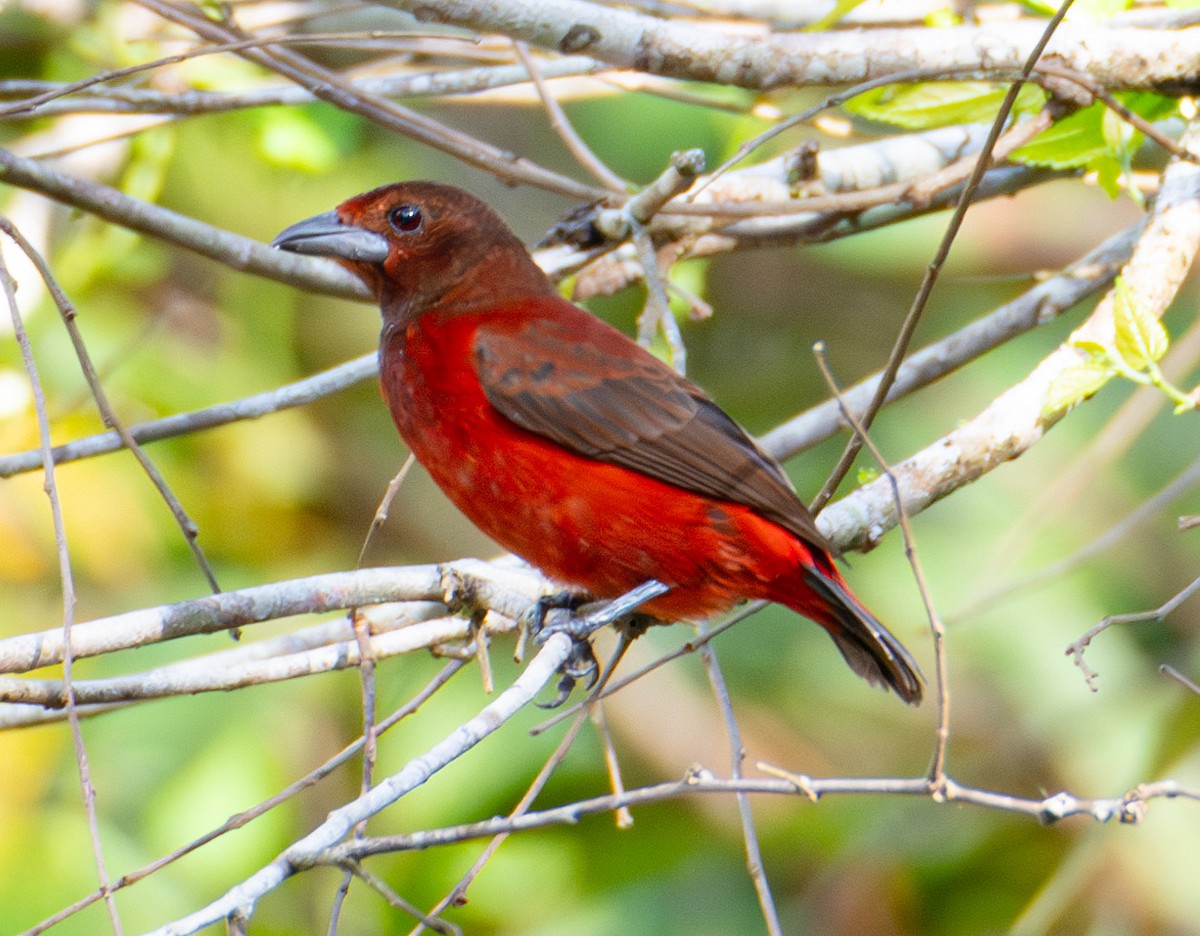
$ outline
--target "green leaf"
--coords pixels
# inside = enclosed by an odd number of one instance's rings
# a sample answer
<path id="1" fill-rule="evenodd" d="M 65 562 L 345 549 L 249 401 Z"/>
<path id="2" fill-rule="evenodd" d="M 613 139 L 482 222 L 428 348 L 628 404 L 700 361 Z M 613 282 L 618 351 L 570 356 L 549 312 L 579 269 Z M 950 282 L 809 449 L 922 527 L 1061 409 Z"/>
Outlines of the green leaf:
<path id="1" fill-rule="evenodd" d="M 1057 12 L 1059 4 L 1052 3 L 1047 0 L 1025 0 L 1024 6 L 1034 11 L 1039 12 L 1047 16 L 1052 16 Z"/>
<path id="2" fill-rule="evenodd" d="M 926 129 L 956 124 L 985 122 L 993 119 L 1007 91 L 1007 85 L 982 82 L 938 82 L 910 85 L 891 85 L 859 96 L 845 105 L 848 111 L 864 118 L 915 130 Z M 1028 112 L 1040 108 L 1045 99 L 1044 92 L 1032 85 L 1025 85 L 1018 95 L 1015 111 Z"/>
<path id="3" fill-rule="evenodd" d="M 1132 111 L 1147 120 L 1152 121 L 1162 120 L 1177 115 L 1179 108 L 1179 99 L 1169 97 L 1153 92 L 1139 91 L 1141 92 L 1123 92 L 1113 95 L 1117 100 Z M 1196 3 L 1200 6 L 1200 0 Z"/>
<path id="4" fill-rule="evenodd" d="M 880 472 L 877 468 L 869 466 L 864 466 L 857 469 L 857 482 L 860 487 L 875 480 L 880 476 Z"/>
<path id="5" fill-rule="evenodd" d="M 1032 141 L 1014 152 L 1011 158 L 1026 164 L 1059 170 L 1080 168 L 1097 158 L 1108 154 L 1108 144 L 1104 137 L 1102 126 L 1103 104 L 1097 103 L 1067 116 L 1039 135 Z"/>
<path id="6" fill-rule="evenodd" d="M 1070 340 L 1070 345 L 1084 351 L 1099 361 L 1106 362 L 1110 359 L 1111 353 L 1109 347 L 1100 342 L 1085 338 L 1079 338 Z"/>
<path id="7" fill-rule="evenodd" d="M 1117 160 L 1118 168 L 1127 165 L 1142 142 L 1143 136 L 1101 102 L 1097 102 L 1066 117 L 1015 152 L 1012 158 L 1026 164 L 1055 169 L 1087 168 L 1107 177 L 1112 176 L 1112 165 L 1101 162 L 1106 158 Z M 1176 101 L 1154 93 L 1140 92 L 1115 95 L 1118 100 L 1136 114 L 1148 120 L 1162 119 L 1176 112 L 1178 105 Z"/>
<path id="8" fill-rule="evenodd" d="M 1113 200 L 1121 194 L 1121 178 L 1125 174 L 1123 164 L 1116 158 L 1109 155 L 1102 155 L 1089 162 L 1087 167 L 1095 172 L 1098 186 Z"/>
<path id="9" fill-rule="evenodd" d="M 1043 417 L 1055 415 L 1076 405 L 1094 394 L 1116 373 L 1110 365 L 1093 357 L 1090 357 L 1066 369 L 1053 381 L 1048 389 L 1042 412 Z"/>
<path id="10" fill-rule="evenodd" d="M 1140 305 L 1123 279 L 1118 278 L 1115 284 L 1115 292 L 1113 316 L 1114 322 L 1114 343 L 1116 351 L 1127 366 L 1134 371 L 1142 371 L 1152 362 L 1157 362 L 1165 353 L 1169 345 L 1169 338 L 1165 328 L 1155 316 Z"/>

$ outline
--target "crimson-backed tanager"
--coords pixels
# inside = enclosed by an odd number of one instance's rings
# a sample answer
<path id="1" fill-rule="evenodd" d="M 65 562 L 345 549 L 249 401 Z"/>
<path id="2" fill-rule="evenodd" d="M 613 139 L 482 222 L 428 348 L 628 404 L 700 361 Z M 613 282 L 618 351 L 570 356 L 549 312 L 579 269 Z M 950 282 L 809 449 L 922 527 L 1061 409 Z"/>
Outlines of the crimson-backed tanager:
<path id="1" fill-rule="evenodd" d="M 642 613 L 664 620 L 701 618 L 753 598 L 782 604 L 824 626 L 855 673 L 915 704 L 922 698 L 922 684 L 915 662 L 897 639 L 854 597 L 833 562 L 834 547 L 819 530 L 777 462 L 699 388 L 622 333 L 561 297 L 520 240 L 486 204 L 457 188 L 429 182 L 404 182 L 375 189 L 283 231 L 273 245 L 287 251 L 333 258 L 367 283 L 381 305 L 380 375 L 382 391 L 401 436 L 451 501 L 485 533 L 559 583 L 599 598 L 614 598 L 651 579 L 671 588 L 642 607 Z"/>

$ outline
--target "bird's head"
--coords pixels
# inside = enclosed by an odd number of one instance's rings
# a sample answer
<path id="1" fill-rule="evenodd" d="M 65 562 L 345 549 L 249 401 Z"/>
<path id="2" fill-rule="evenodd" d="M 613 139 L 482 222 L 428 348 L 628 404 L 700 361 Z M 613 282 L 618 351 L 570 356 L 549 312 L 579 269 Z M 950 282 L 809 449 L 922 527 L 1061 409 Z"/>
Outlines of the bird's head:
<path id="1" fill-rule="evenodd" d="M 386 320 L 408 321 L 436 308 L 451 313 L 467 313 L 479 308 L 553 292 L 553 288 L 520 240 L 485 203 L 456 187 L 430 182 L 398 182 L 349 199 L 334 210 L 291 225 L 274 239 L 271 246 L 300 254 L 331 257 L 361 278 L 376 293 Z"/>

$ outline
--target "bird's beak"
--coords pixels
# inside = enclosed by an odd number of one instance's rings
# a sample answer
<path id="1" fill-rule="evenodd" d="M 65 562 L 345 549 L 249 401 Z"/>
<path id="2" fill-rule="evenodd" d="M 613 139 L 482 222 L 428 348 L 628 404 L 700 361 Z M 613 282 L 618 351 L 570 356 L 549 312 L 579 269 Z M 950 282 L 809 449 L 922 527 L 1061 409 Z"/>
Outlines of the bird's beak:
<path id="1" fill-rule="evenodd" d="M 334 210 L 307 219 L 292 225 L 278 235 L 271 243 L 271 247 L 304 255 L 323 256 L 359 262 L 382 263 L 386 260 L 389 252 L 389 242 L 384 236 L 362 228 L 343 223 Z"/>

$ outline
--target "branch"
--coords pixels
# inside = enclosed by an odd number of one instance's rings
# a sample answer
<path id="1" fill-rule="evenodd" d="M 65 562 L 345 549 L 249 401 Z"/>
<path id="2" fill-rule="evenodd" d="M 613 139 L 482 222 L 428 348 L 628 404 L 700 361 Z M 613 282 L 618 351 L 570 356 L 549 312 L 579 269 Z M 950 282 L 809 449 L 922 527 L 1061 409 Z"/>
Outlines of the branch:
<path id="1" fill-rule="evenodd" d="M 241 48 L 237 54 L 303 86 L 316 97 L 348 112 L 355 113 L 383 127 L 450 155 L 468 164 L 492 173 L 510 183 L 522 182 L 585 200 L 602 196 L 604 192 L 547 169 L 513 152 L 504 150 L 447 126 L 423 114 L 404 107 L 385 98 L 356 89 L 340 75 L 315 63 L 289 48 L 277 46 L 270 48 Z M 139 5 L 174 23 L 182 25 L 210 41 L 223 42 L 236 41 L 245 37 L 236 26 L 210 19 L 198 9 L 175 5 L 165 0 L 135 0 Z"/>
<path id="2" fill-rule="evenodd" d="M 815 778 L 799 775 L 782 775 L 777 778 L 720 779 L 701 769 L 681 781 L 668 782 L 575 802 L 567 805 L 511 817 L 499 817 L 474 823 L 393 836 L 381 836 L 344 843 L 319 856 L 320 863 L 337 865 L 349 860 L 359 860 L 373 855 L 425 849 L 475 839 L 558 825 L 575 825 L 585 816 L 701 794 L 749 793 L 804 797 L 814 803 L 830 795 L 906 795 L 934 797 L 928 778 Z M 1170 780 L 1140 785 L 1118 798 L 1086 799 L 1063 791 L 1043 799 L 1017 797 L 962 785 L 946 777 L 943 794 L 932 800 L 937 803 L 964 803 L 1028 815 L 1047 825 L 1073 816 L 1089 816 L 1103 824 L 1115 819 L 1125 823 L 1138 823 L 1144 818 L 1147 804 L 1154 799 L 1185 798 L 1200 801 L 1200 789 L 1187 787 Z"/>
<path id="3" fill-rule="evenodd" d="M 1058 274 L 1042 281 L 1017 298 L 941 340 L 910 355 L 901 366 L 886 399 L 889 403 L 928 385 L 1017 336 L 1054 319 L 1088 297 L 1111 284 L 1121 266 L 1126 263 L 1142 231 L 1144 222 L 1140 221 L 1114 235 Z M 807 410 L 760 437 L 760 443 L 777 458 L 784 459 L 813 446 L 849 426 L 836 401 L 831 399 Z M 852 413 L 860 413 L 869 405 L 881 378 L 878 372 L 844 391 L 841 398 Z"/>
<path id="4" fill-rule="evenodd" d="M 177 604 L 141 610 L 77 624 L 72 629 L 72 656 L 77 659 L 194 635 L 219 632 L 292 615 L 364 607 L 398 601 L 438 601 L 453 609 L 486 608 L 517 619 L 542 592 L 540 577 L 524 568 L 506 568 L 467 559 L 455 563 L 397 568 L 379 568 L 327 574 L 231 591 Z M 20 673 L 63 662 L 63 646 L 61 630 L 46 630 L 0 640 L 0 673 Z"/>
<path id="5" fill-rule="evenodd" d="M 875 29 L 781 34 L 760 26 L 701 25 L 674 18 L 668 20 L 579 0 L 441 0 L 435 5 L 422 0 L 384 0 L 384 4 L 413 13 L 420 19 L 502 34 L 565 54 L 584 53 L 614 66 L 670 77 L 732 85 L 758 90 L 787 86 L 851 84 L 882 75 L 919 68 L 970 69 L 985 66 L 1001 71 L 1020 68 L 1041 36 L 1045 20 L 1027 20 L 950 28 Z M 1166 32 L 1065 23 L 1046 52 L 1109 89 L 1155 89 L 1168 93 L 1190 93 L 1200 72 L 1200 46 L 1188 31 Z"/>
<path id="6" fill-rule="evenodd" d="M 233 268 L 316 292 L 345 298 L 367 300 L 371 298 L 367 287 L 357 278 L 331 261 L 317 262 L 312 257 L 297 263 L 297 255 L 277 251 L 257 241 L 216 228 L 187 216 L 131 197 L 114 188 L 57 172 L 36 161 L 22 158 L 0 147 L 0 182 L 38 192 L 64 204 L 83 209 L 113 223 L 189 249 Z"/>
<path id="7" fill-rule="evenodd" d="M 361 796 L 330 813 L 327 819 L 312 832 L 292 845 L 273 861 L 208 906 L 184 918 L 153 931 L 149 936 L 183 936 L 235 915 L 247 917 L 259 900 L 295 873 L 315 865 L 319 855 L 339 842 L 359 823 L 365 821 L 423 783 L 496 730 L 533 699 L 567 660 L 571 647 L 570 640 L 562 633 L 549 638 L 538 654 L 525 668 L 513 684 L 476 715 L 426 752 Z"/>
<path id="8" fill-rule="evenodd" d="M 77 113 L 198 115 L 284 105 L 297 106 L 320 100 L 307 89 L 290 85 L 233 92 L 189 89 L 184 91 L 166 92 L 143 87 L 123 85 L 73 90 L 70 84 L 44 81 L 10 80 L 0 82 L 0 100 L 20 100 L 24 95 L 52 98 L 38 105 L 31 115 L 39 117 Z M 391 97 L 433 97 L 472 93 L 528 83 L 530 76 L 522 64 L 512 64 L 347 80 L 360 93 Z M 546 79 L 595 74 L 609 67 L 583 55 L 539 61 L 539 72 Z M 0 108 L 0 117 L 17 105 Z"/>
<path id="9" fill-rule="evenodd" d="M 1025 380 L 1008 390 L 972 420 L 894 468 L 908 514 L 913 516 L 943 497 L 1029 449 L 1066 414 L 1066 408 L 1047 408 L 1051 389 L 1088 361 L 1088 355 L 1075 344 L 1082 340 L 1112 345 L 1115 291 L 1110 291 L 1080 328 L 1039 364 Z M 1160 317 L 1175 296 L 1200 247 L 1200 165 L 1177 159 L 1164 171 L 1163 184 L 1153 212 L 1121 276 L 1138 308 Z M 850 549 L 870 549 L 896 522 L 896 510 L 886 479 L 880 479 L 862 487 L 826 510 L 819 520 L 825 533 L 841 531 Z M 1191 124 L 1183 143 L 1195 153 L 1200 135 L 1200 124 Z"/>
<path id="10" fill-rule="evenodd" d="M 372 352 L 299 381 L 241 399 L 129 426 L 128 433 L 139 443 L 156 441 L 259 417 L 315 401 L 375 376 L 377 372 L 377 354 Z M 87 436 L 50 449 L 55 465 L 121 450 L 125 444 L 116 430 Z M 41 451 L 35 449 L 0 456 L 0 479 L 38 469 L 41 465 Z"/>

